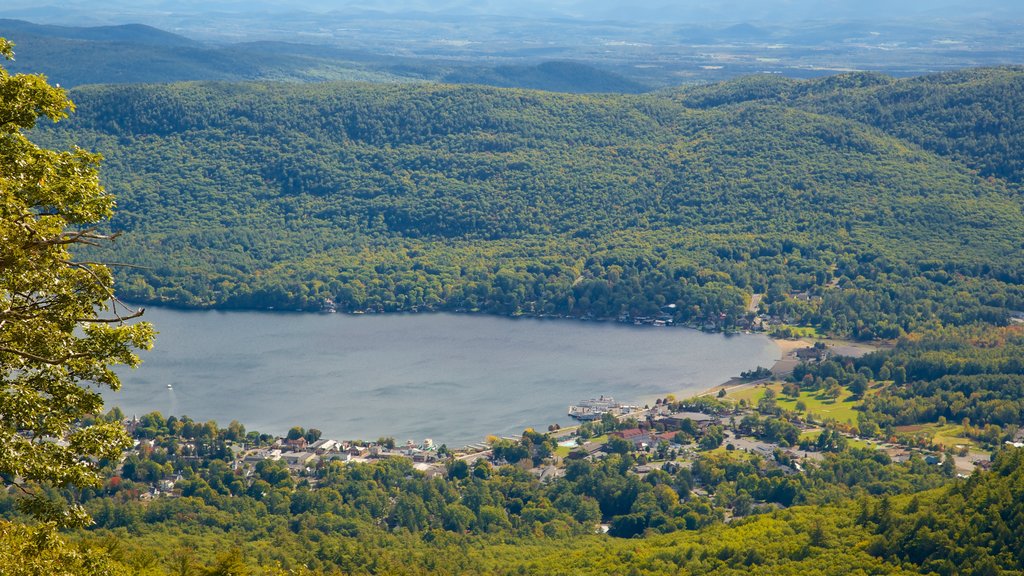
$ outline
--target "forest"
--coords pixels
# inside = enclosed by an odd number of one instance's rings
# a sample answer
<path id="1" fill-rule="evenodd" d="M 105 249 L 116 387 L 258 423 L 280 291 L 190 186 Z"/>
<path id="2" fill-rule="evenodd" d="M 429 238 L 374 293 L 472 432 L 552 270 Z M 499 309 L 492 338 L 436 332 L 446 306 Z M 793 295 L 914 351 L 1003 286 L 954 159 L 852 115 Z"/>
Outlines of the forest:
<path id="1" fill-rule="evenodd" d="M 759 76 L 644 95 L 575 95 L 468 86 L 424 85 L 217 83 L 78 87 L 71 94 L 79 110 L 68 122 L 38 127 L 32 136 L 45 145 L 78 145 L 104 154 L 103 181 L 119 202 L 112 229 L 126 232 L 111 252 L 122 294 L 133 301 L 191 307 L 321 310 L 329 300 L 340 311 L 461 311 L 596 318 L 651 315 L 670 309 L 675 322 L 727 330 L 749 325 L 751 294 L 763 294 L 760 311 L 783 322 L 816 326 L 823 333 L 864 339 L 893 338 L 920 328 L 977 322 L 1005 324 L 1013 311 L 1024 310 L 1024 220 L 1019 199 L 1023 70 L 999 67 L 903 79 L 861 73 L 803 81 Z"/>

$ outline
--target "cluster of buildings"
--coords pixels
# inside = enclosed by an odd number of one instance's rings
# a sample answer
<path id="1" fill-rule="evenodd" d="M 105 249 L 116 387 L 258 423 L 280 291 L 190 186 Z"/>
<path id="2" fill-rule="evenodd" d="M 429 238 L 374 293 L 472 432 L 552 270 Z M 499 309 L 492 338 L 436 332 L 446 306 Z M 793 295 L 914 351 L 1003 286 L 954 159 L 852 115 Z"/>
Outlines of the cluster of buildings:
<path id="1" fill-rule="evenodd" d="M 616 437 L 630 442 L 634 451 L 645 452 L 652 450 L 663 442 L 679 448 L 676 438 L 678 431 L 691 429 L 701 434 L 710 426 L 722 423 L 719 417 L 699 412 L 670 412 L 666 405 L 660 405 L 647 411 L 649 418 L 636 427 L 611 432 L 608 437 Z M 605 444 L 594 442 L 584 442 L 579 449 L 570 452 L 568 459 L 578 459 L 582 458 L 599 459 L 607 455 Z M 684 424 L 687 419 L 691 424 Z"/>
<path id="2" fill-rule="evenodd" d="M 358 443 L 328 439 L 319 439 L 310 443 L 304 436 L 294 439 L 279 438 L 271 446 L 247 451 L 236 461 L 236 465 L 253 466 L 261 460 L 283 461 L 292 473 L 300 475 L 316 468 L 320 462 L 365 462 L 375 459 L 398 457 L 411 459 L 417 468 L 426 470 L 439 460 L 437 448 L 431 439 L 426 439 L 421 445 L 409 440 L 406 444 L 391 446 L 379 443 Z"/>
<path id="3" fill-rule="evenodd" d="M 438 449 L 430 438 L 418 444 L 410 440 L 403 445 L 339 441 L 331 439 L 320 439 L 310 442 L 304 437 L 294 439 L 278 438 L 269 446 L 246 449 L 245 444 L 232 444 L 228 446 L 233 457 L 231 467 L 240 475 L 249 478 L 255 474 L 256 466 L 262 461 L 279 461 L 285 464 L 290 474 L 294 476 L 305 476 L 321 465 L 332 462 L 366 462 L 388 458 L 406 458 L 412 460 L 414 468 L 427 472 L 434 473 L 444 469 Z M 147 490 L 138 495 L 143 500 L 176 495 L 175 487 L 183 478 L 181 474 L 167 474 L 158 480 L 150 482 Z M 186 461 L 202 459 L 194 454 L 194 445 L 186 443 L 182 445 L 186 454 L 178 456 Z M 136 441 L 134 452 L 138 454 L 153 449 L 149 440 Z"/>

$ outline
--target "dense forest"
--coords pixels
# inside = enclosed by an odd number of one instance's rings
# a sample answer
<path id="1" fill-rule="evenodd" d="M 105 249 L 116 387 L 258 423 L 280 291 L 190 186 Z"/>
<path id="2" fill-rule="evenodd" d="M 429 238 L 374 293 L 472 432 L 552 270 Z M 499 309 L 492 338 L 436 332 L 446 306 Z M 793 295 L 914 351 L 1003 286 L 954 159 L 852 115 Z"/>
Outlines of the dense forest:
<path id="1" fill-rule="evenodd" d="M 762 310 L 782 322 L 816 325 L 823 333 L 888 339 L 921 327 L 974 322 L 1007 323 L 1010 311 L 1024 309 L 1024 220 L 1020 199 L 1021 70 L 1008 68 L 959 72 L 904 80 L 860 73 L 803 82 L 761 77 L 649 95 L 580 96 L 495 88 L 418 85 L 206 83 L 79 88 L 72 93 L 80 111 L 68 122 L 35 130 L 35 138 L 49 145 L 77 144 L 105 154 L 104 179 L 120 203 L 112 227 L 127 232 L 108 259 L 129 265 L 120 269 L 120 291 L 133 300 L 191 307 L 320 309 L 329 298 L 341 311 L 474 310 L 496 313 L 610 318 L 670 311 L 676 321 L 728 330 L 744 323 L 751 293 L 763 293 Z"/>
<path id="2" fill-rule="evenodd" d="M 830 479 L 840 476 L 869 485 L 877 475 L 894 479 L 893 489 L 941 485 L 945 480 L 921 460 L 897 466 L 863 451 L 832 456 L 806 480 L 785 478 L 760 461 L 709 457 L 699 463 L 700 471 L 660 472 L 642 479 L 629 472 L 630 457 L 613 457 L 596 466 L 582 462 L 570 467 L 566 480 L 544 485 L 516 467 L 476 467 L 467 477 L 427 478 L 399 458 L 371 465 L 335 464 L 319 470 L 313 490 L 307 480 L 297 484 L 283 466 L 269 461 L 248 484 L 222 461 L 214 460 L 190 473 L 180 497 L 139 502 L 132 480 L 109 481 L 101 494 L 90 495 L 87 505 L 97 525 L 75 536 L 79 543 L 142 574 L 202 573 L 229 558 L 243 568 L 236 574 L 319 573 L 330 574 L 567 573 L 619 573 L 625 563 L 642 573 L 659 574 L 670 564 L 699 574 L 758 567 L 766 573 L 781 568 L 824 574 L 871 566 L 874 573 L 914 573 L 914 565 L 902 571 L 885 560 L 905 552 L 898 540 L 910 531 L 884 524 L 887 540 L 873 551 L 856 542 L 870 538 L 877 527 L 857 524 L 858 505 L 877 515 L 898 495 L 894 491 L 875 495 Z M 816 506 L 798 506 L 780 513 L 737 509 L 748 517 L 723 525 L 720 502 L 736 499 L 734 485 L 792 484 L 778 494 L 804 494 L 808 485 L 823 493 L 863 494 Z M 594 526 L 608 507 L 609 513 L 623 512 L 611 526 L 612 537 L 594 534 Z M 1012 561 L 975 548 L 960 553 L 1009 567 Z M 715 499 L 690 493 L 691 485 L 718 490 Z M 145 469 L 130 460 L 125 472 L 145 478 Z M 814 568 L 826 555 L 835 557 L 826 566 Z M 919 498 L 929 502 L 940 495 L 925 492 Z M 160 445 L 151 458 L 167 458 Z M 4 498 L 0 508 L 10 510 L 10 498 Z M 644 539 L 623 538 L 646 531 Z"/>
<path id="3" fill-rule="evenodd" d="M 732 82 L 677 90 L 674 96 L 687 106 L 703 108 L 746 102 L 782 103 L 812 112 L 852 119 L 877 128 L 943 156 L 948 156 L 976 170 L 983 176 L 992 176 L 1019 183 L 1024 179 L 1024 169 L 1019 152 L 1024 141 L 1024 128 L 1018 120 L 1023 104 L 1017 96 L 1024 87 L 1024 67 L 1000 68 L 970 69 L 931 76 L 899 80 L 875 73 L 856 73 L 809 82 L 801 82 L 777 76 L 752 76 Z"/>

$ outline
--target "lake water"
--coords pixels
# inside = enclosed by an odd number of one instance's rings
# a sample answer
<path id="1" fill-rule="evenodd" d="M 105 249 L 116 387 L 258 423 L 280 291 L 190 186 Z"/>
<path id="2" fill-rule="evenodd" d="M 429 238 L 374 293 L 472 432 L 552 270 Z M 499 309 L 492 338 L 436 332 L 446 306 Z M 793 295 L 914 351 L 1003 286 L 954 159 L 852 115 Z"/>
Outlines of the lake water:
<path id="1" fill-rule="evenodd" d="M 401 442 L 429 438 L 455 446 L 481 441 L 489 434 L 519 434 L 526 426 L 544 430 L 551 423 L 568 424 L 567 405 L 606 393 L 621 401 L 644 404 L 670 393 L 690 395 L 759 365 L 770 366 L 779 356 L 778 348 L 765 336 L 754 335 L 725 336 L 678 328 L 633 327 L 611 323 L 507 318 L 478 315 L 438 314 L 371 315 L 358 316 L 262 312 L 180 311 L 150 307 L 144 316 L 160 331 L 154 350 L 143 353 L 143 366 L 133 371 L 122 371 L 123 390 L 105 394 L 108 406 L 119 405 L 128 416 L 156 411 L 203 421 L 214 419 L 222 428 L 234 419 L 259 432 L 282 434 L 294 425 L 318 429 L 333 439 L 372 439 L 391 435 Z"/>

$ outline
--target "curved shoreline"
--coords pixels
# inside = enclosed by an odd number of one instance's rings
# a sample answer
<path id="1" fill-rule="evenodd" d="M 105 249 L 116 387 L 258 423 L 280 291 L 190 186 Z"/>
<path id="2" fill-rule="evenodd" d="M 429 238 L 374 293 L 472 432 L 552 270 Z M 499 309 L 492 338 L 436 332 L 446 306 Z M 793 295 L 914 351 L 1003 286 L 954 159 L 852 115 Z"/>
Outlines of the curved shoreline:
<path id="1" fill-rule="evenodd" d="M 770 368 L 774 379 L 790 374 L 799 361 L 796 357 L 796 351 L 803 348 L 811 347 L 815 344 L 809 340 L 799 339 L 782 339 L 770 338 L 779 350 L 779 357 Z M 746 380 L 736 376 L 725 382 L 713 385 L 696 395 L 698 396 L 717 395 L 722 389 L 731 392 L 745 389 L 766 381 L 768 379 Z"/>
<path id="2" fill-rule="evenodd" d="M 770 368 L 773 379 L 781 378 L 789 375 L 800 362 L 796 355 L 797 350 L 815 346 L 815 341 L 800 338 L 786 339 L 771 338 L 772 342 L 778 347 L 780 356 Z M 884 344 L 824 339 L 826 346 L 831 349 L 832 354 L 857 357 L 884 348 Z M 764 382 L 769 379 L 745 380 L 737 376 L 723 383 L 713 385 L 696 396 L 703 396 L 717 394 L 723 389 L 729 392 L 742 390 Z"/>

